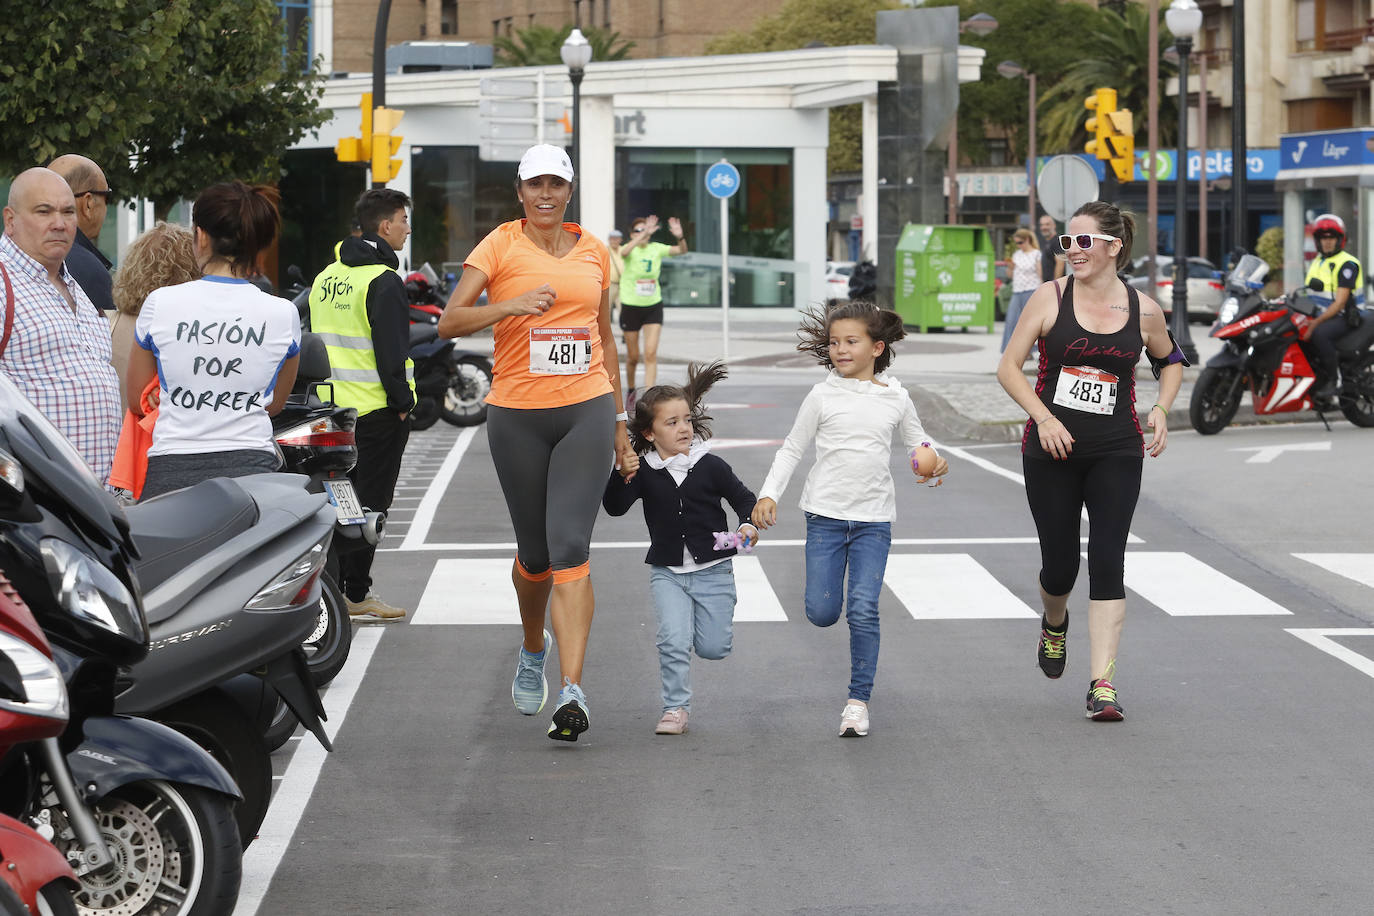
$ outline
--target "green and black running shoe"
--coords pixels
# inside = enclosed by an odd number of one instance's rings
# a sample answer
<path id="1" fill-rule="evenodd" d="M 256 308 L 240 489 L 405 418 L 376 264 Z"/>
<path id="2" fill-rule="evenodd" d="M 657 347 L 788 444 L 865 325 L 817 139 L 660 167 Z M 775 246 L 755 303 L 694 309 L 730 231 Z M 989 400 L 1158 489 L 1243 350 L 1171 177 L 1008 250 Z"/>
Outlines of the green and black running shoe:
<path id="1" fill-rule="evenodd" d="M 1054 629 L 1049 626 L 1043 614 L 1041 619 L 1042 627 L 1038 643 L 1037 658 L 1040 668 L 1048 678 L 1056 679 L 1062 676 L 1066 662 L 1066 637 L 1069 623 L 1067 615 L 1060 629 Z"/>
<path id="2" fill-rule="evenodd" d="M 1124 710 L 1119 702 L 1116 691 L 1111 681 L 1115 671 L 1115 659 L 1109 662 L 1103 677 L 1091 682 L 1087 695 L 1085 716 L 1095 721 L 1120 721 L 1124 719 Z"/>

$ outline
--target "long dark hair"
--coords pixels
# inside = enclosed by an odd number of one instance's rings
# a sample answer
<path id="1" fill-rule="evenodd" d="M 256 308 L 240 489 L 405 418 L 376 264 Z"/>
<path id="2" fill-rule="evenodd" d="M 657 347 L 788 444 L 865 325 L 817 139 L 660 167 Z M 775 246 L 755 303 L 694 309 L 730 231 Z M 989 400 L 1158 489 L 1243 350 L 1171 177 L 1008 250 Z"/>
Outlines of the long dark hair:
<path id="1" fill-rule="evenodd" d="M 827 310 L 814 310 L 804 315 L 798 334 L 800 341 L 797 346 L 797 351 L 811 354 L 824 367 L 833 368 L 829 352 L 830 328 L 834 321 L 848 319 L 864 322 L 868 336 L 875 341 L 882 341 L 885 345 L 882 352 L 874 359 L 875 372 L 885 372 L 893 357 L 892 344 L 906 336 L 901 317 L 891 310 L 884 309 L 873 303 L 859 300 L 840 300 Z"/>
<path id="2" fill-rule="evenodd" d="M 712 386 L 726 377 L 728 372 L 723 362 L 715 361 L 705 365 L 693 363 L 689 365 L 687 382 L 683 385 L 656 385 L 646 390 L 636 398 L 635 410 L 627 425 L 631 445 L 638 454 L 646 454 L 654 445 L 644 435 L 651 432 L 657 406 L 665 402 L 682 399 L 687 402 L 695 437 L 704 441 L 712 435 L 710 425 L 711 417 L 704 413 L 703 399 Z"/>
<path id="3" fill-rule="evenodd" d="M 210 237 L 213 255 L 229 261 L 236 276 L 249 276 L 257 271 L 257 255 L 271 244 L 277 233 L 280 222 L 278 207 L 279 193 L 276 188 L 265 185 L 249 185 L 237 180 L 213 185 L 201 192 L 193 205 L 192 223 Z"/>

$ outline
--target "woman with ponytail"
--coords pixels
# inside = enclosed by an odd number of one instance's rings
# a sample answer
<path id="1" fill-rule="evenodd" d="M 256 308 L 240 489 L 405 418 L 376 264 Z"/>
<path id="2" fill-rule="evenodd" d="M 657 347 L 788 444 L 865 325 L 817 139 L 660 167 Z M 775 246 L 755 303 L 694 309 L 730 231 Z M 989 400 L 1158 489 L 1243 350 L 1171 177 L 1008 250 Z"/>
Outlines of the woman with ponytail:
<path id="1" fill-rule="evenodd" d="M 642 391 L 628 425 L 632 453 L 608 479 L 602 503 L 610 515 L 623 516 L 640 498 L 652 542 L 645 561 L 650 565 L 650 588 L 658 618 L 658 645 L 661 673 L 662 712 L 655 734 L 678 735 L 686 732 L 690 701 L 689 664 L 693 648 L 700 659 L 722 659 L 730 653 L 736 592 L 731 559 L 740 543 L 748 549 L 758 540 L 758 531 L 748 520 L 756 499 L 723 459 L 709 453 L 710 419 L 702 404 L 707 391 L 727 374 L 720 361 L 704 366 L 690 365 L 687 385 L 657 385 Z M 741 523 L 735 531 L 727 532 L 722 500 L 729 502 Z"/>
<path id="2" fill-rule="evenodd" d="M 208 187 L 195 201 L 192 217 L 195 259 L 203 274 L 200 279 L 152 291 L 138 313 L 125 390 L 129 410 L 137 417 L 144 416 L 144 389 L 157 379 L 157 415 L 143 495 L 144 499 L 210 479 L 274 471 L 279 466 L 269 418 L 282 409 L 295 381 L 301 332 L 295 308 L 285 300 L 264 293 L 248 279 L 256 272 L 260 253 L 274 240 L 279 226 L 276 190 L 235 181 Z"/>

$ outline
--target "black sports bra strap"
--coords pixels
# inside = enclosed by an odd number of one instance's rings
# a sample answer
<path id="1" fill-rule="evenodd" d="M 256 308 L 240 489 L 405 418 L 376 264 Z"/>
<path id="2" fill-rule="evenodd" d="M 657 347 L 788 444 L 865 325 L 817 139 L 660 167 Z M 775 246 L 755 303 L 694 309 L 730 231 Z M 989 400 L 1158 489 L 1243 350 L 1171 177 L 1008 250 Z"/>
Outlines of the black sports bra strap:
<path id="1" fill-rule="evenodd" d="M 1051 281 L 1055 286 L 1057 298 L 1057 306 L 1062 309 L 1063 300 L 1065 294 L 1071 291 L 1071 285 L 1073 282 L 1073 276 L 1066 277 L 1066 283 L 1061 287 L 1057 280 Z"/>

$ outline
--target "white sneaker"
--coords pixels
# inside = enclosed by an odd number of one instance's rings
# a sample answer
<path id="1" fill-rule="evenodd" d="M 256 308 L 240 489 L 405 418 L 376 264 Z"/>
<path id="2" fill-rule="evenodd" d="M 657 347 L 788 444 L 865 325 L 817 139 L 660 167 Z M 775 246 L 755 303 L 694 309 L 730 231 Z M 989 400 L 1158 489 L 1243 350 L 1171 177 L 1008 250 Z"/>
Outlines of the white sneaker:
<path id="1" fill-rule="evenodd" d="M 844 708 L 841 719 L 840 737 L 858 737 L 867 736 L 869 729 L 869 717 L 867 704 L 861 701 L 850 699 Z"/>

